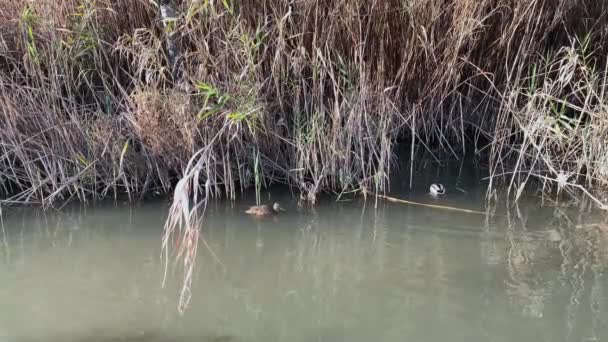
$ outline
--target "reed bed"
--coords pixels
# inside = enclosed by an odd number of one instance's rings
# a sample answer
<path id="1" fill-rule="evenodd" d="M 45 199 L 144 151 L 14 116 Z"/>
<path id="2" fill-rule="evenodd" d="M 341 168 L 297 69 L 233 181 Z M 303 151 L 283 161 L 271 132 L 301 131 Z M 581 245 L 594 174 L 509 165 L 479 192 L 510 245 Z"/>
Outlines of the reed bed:
<path id="1" fill-rule="evenodd" d="M 508 186 L 510 198 L 517 199 L 528 185 L 565 194 L 591 196 L 603 207 L 603 200 L 592 192 L 608 186 L 608 103 L 607 98 L 608 2 L 592 0 L 455 0 L 231 1 L 67 0 L 14 1 L 0 0 L 0 197 L 3 204 L 36 203 L 49 206 L 75 198 L 82 201 L 125 194 L 134 199 L 154 192 L 175 194 L 163 244 L 178 236 L 186 277 L 191 275 L 205 204 L 212 197 L 235 198 L 237 193 L 252 186 L 258 193 L 271 182 L 284 182 L 299 189 L 303 200 L 313 203 L 321 191 L 383 193 L 388 189 L 395 144 L 409 142 L 413 149 L 442 149 L 458 157 L 473 151 L 492 168 L 489 198 L 499 184 Z"/>

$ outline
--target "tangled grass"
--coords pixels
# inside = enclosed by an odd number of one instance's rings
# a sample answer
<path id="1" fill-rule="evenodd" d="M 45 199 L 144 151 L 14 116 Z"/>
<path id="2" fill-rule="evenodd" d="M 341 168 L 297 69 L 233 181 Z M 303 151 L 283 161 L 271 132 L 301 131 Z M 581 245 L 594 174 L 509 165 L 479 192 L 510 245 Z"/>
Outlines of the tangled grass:
<path id="1" fill-rule="evenodd" d="M 608 186 L 607 105 L 608 2 L 589 0 L 450 0 L 238 1 L 170 1 L 124 0 L 0 1 L 0 204 L 36 203 L 48 206 L 75 198 L 84 201 L 127 193 L 131 200 L 152 192 L 175 194 L 163 246 L 168 250 L 171 238 L 179 237 L 186 278 L 191 274 L 206 200 L 217 195 L 232 199 L 249 186 L 259 190 L 272 182 L 284 182 L 299 189 L 303 200 L 314 203 L 320 191 L 380 193 L 387 191 L 397 140 L 411 141 L 412 155 L 416 149 L 442 148 L 457 157 L 472 149 L 489 164 L 492 171 L 490 190 L 504 183 L 516 200 L 529 184 L 540 184 L 540 188 L 575 195 L 581 191 L 606 207 L 591 191 Z M 183 306 L 187 305 L 187 291 L 183 292 Z"/>

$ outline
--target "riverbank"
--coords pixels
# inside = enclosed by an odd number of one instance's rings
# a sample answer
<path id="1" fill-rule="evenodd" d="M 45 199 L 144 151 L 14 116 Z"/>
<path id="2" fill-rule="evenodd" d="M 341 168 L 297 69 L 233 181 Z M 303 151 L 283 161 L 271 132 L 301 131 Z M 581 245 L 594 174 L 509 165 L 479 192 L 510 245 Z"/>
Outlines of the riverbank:
<path id="1" fill-rule="evenodd" d="M 278 0 L 246 1 L 163 1 L 164 11 L 151 0 L 0 1 L 0 205 L 27 204 L 50 206 L 70 200 L 86 201 L 127 195 L 131 201 L 145 196 L 171 194 L 173 201 L 165 228 L 164 251 L 177 232 L 187 247 L 177 251 L 185 271 L 180 307 L 187 303 L 204 210 L 210 198 L 234 199 L 244 189 L 254 189 L 260 203 L 262 189 L 276 183 L 289 184 L 304 202 L 315 203 L 321 192 L 369 194 L 388 192 L 393 168 L 404 160 L 395 151 L 403 146 L 407 151 L 410 171 L 427 165 L 415 156 L 444 153 L 458 159 L 471 154 L 489 169 L 487 199 L 497 200 L 496 188 L 504 188 L 511 203 L 528 191 L 539 191 L 553 198 L 590 199 L 604 209 L 606 199 L 593 193 L 608 186 L 608 29 L 608 3 L 600 1 L 514 1 L 499 6 L 489 1 L 457 0 L 431 1 L 302 1 L 289 4 Z M 404 181 L 410 187 L 418 181 L 411 172 Z"/>

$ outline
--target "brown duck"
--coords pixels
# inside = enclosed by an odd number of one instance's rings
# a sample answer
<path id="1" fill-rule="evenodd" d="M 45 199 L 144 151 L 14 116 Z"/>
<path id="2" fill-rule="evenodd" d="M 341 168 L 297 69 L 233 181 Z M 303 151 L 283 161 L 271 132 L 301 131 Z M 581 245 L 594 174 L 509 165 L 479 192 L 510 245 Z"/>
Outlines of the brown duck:
<path id="1" fill-rule="evenodd" d="M 253 206 L 246 210 L 245 213 L 256 216 L 268 216 L 277 214 L 277 213 L 285 211 L 279 204 L 280 203 L 275 202 L 272 206 L 267 205 Z"/>

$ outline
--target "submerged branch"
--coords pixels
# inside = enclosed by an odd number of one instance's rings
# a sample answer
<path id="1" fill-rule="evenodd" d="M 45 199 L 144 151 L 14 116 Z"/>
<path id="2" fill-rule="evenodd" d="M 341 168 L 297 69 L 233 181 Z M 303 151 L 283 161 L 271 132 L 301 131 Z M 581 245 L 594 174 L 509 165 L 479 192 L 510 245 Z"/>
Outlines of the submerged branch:
<path id="1" fill-rule="evenodd" d="M 379 194 L 374 194 L 376 197 L 388 200 L 389 202 L 405 204 L 412 205 L 427 207 L 437 209 L 445 210 L 454 211 L 472 214 L 495 216 L 495 214 L 489 212 L 485 212 L 466 209 L 448 206 L 436 205 L 418 202 L 406 200 Z"/>

